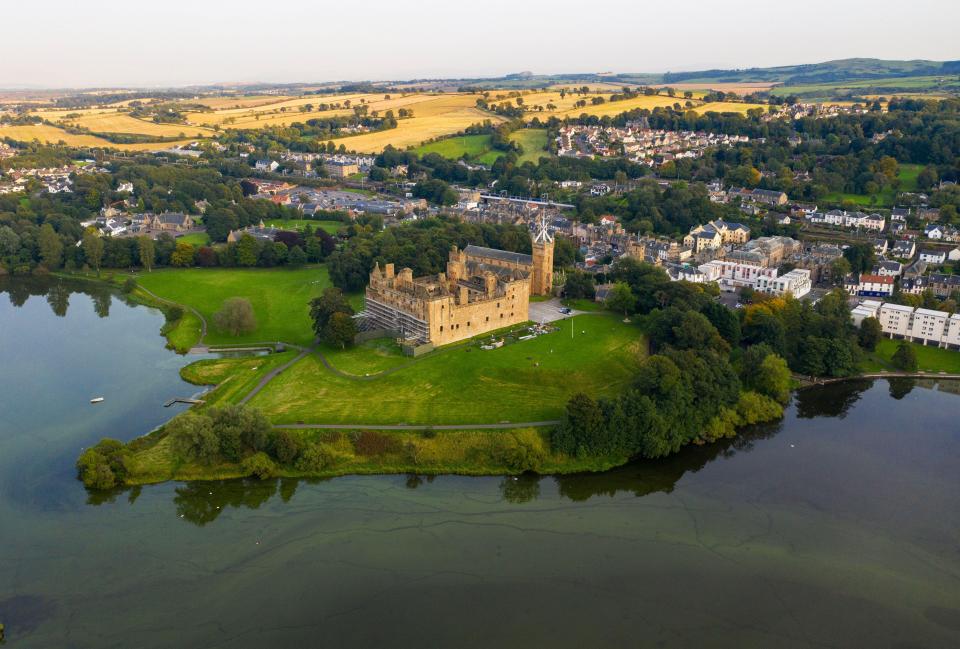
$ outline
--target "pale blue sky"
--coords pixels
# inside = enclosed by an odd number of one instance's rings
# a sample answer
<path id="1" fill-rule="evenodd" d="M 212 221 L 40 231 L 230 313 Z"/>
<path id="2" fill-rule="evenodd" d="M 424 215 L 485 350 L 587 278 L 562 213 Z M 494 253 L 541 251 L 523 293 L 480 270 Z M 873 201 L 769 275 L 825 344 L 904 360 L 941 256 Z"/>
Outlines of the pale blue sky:
<path id="1" fill-rule="evenodd" d="M 45 0 L 41 2 L 3 2 L 0 36 L 0 86 L 21 85 L 50 87 L 183 85 L 197 83 L 266 81 L 273 82 L 487 76 L 526 70 L 542 73 L 614 71 L 636 72 L 781 65 L 859 56 L 896 59 L 960 59 L 960 3 L 955 0 L 914 0 L 907 2 L 848 0 L 804 0 L 800 2 L 765 2 L 750 0 L 648 2 L 641 0 L 485 0 L 476 3 L 451 0 L 366 0 L 362 3 L 295 0 L 163 0 L 147 3 L 136 0 Z"/>

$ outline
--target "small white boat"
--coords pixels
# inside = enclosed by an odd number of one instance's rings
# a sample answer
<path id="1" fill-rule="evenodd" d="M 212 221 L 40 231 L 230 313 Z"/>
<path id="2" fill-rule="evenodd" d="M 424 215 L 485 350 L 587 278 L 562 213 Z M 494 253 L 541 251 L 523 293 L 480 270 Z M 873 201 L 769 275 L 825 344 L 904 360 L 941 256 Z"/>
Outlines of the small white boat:
<path id="1" fill-rule="evenodd" d="M 104 397 L 97 397 L 90 400 L 91 405 L 92 404 L 100 403 L 104 401 Z"/>

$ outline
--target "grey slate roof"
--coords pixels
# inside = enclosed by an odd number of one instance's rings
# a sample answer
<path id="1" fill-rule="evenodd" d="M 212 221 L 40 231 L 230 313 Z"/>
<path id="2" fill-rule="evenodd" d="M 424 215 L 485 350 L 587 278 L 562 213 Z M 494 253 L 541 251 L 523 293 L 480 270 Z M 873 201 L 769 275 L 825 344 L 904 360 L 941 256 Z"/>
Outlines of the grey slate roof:
<path id="1" fill-rule="evenodd" d="M 472 245 L 468 245 L 463 251 L 468 257 L 473 256 L 479 256 L 486 257 L 512 263 L 532 265 L 533 261 L 531 255 L 500 250 Z"/>

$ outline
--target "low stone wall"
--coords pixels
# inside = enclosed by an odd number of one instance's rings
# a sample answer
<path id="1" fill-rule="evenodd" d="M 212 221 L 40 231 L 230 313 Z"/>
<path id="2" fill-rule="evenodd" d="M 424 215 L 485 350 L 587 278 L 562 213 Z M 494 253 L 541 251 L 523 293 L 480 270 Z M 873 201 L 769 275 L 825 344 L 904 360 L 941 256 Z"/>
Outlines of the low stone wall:
<path id="1" fill-rule="evenodd" d="M 403 343 L 401 346 L 404 355 L 411 356 L 415 358 L 434 350 L 435 346 L 431 343 L 418 344 L 408 343 Z"/>
<path id="2" fill-rule="evenodd" d="M 373 329 L 359 332 L 355 335 L 354 342 L 356 345 L 370 340 L 381 338 L 396 338 L 401 337 L 399 333 L 395 331 L 387 329 Z"/>

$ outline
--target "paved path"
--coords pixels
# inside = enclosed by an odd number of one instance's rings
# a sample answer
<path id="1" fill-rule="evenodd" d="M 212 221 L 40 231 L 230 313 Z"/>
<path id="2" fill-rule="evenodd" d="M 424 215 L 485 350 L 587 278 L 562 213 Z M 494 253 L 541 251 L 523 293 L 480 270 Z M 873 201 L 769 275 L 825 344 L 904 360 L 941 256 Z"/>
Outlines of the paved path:
<path id="1" fill-rule="evenodd" d="M 859 374 L 847 377 L 831 378 L 822 378 L 810 377 L 795 374 L 794 378 L 807 383 L 807 387 L 818 385 L 824 385 L 848 381 L 864 379 L 901 378 L 928 378 L 951 379 L 960 379 L 960 374 L 953 374 L 942 372 L 895 372 L 883 372 Z"/>
<path id="2" fill-rule="evenodd" d="M 569 314 L 560 313 L 560 309 L 564 306 L 559 298 L 553 298 L 549 300 L 529 303 L 529 319 L 534 322 L 541 323 L 553 322 L 559 320 L 584 313 L 583 311 L 574 310 Z"/>
<path id="3" fill-rule="evenodd" d="M 553 426 L 562 423 L 561 420 L 549 420 L 545 421 L 525 422 L 513 422 L 486 424 L 441 424 L 437 425 L 381 424 L 274 424 L 274 428 L 297 429 L 330 429 L 353 430 L 458 430 L 501 429 L 511 429 L 516 428 Z"/>
<path id="4" fill-rule="evenodd" d="M 305 349 L 301 348 L 300 353 L 295 357 L 286 363 L 272 370 L 263 377 L 252 390 L 239 401 L 239 405 L 244 405 L 254 397 L 275 377 L 302 359 L 313 351 L 313 347 Z"/>

